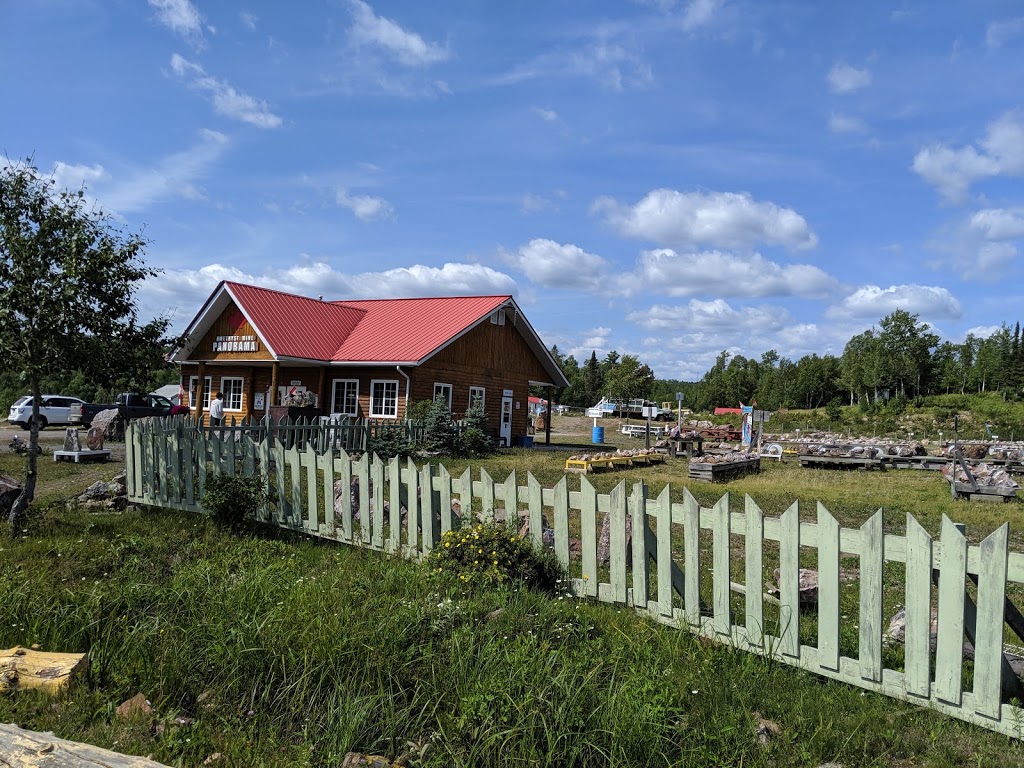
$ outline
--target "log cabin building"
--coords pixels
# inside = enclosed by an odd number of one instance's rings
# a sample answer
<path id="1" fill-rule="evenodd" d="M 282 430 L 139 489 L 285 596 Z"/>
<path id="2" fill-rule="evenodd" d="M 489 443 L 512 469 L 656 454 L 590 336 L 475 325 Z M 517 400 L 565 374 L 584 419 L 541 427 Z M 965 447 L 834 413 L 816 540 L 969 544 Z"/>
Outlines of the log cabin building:
<path id="1" fill-rule="evenodd" d="M 455 418 L 460 418 L 473 401 L 482 403 L 489 427 L 503 445 L 514 445 L 528 433 L 529 386 L 566 387 L 569 382 L 511 296 L 487 296 L 325 301 L 225 280 L 218 285 L 187 328 L 183 342 L 170 358 L 180 365 L 183 400 L 199 418 L 207 422 L 211 393 L 223 392 L 226 418 L 261 420 L 291 392 L 309 391 L 315 395 L 317 416 L 401 420 L 414 402 L 445 397 Z"/>

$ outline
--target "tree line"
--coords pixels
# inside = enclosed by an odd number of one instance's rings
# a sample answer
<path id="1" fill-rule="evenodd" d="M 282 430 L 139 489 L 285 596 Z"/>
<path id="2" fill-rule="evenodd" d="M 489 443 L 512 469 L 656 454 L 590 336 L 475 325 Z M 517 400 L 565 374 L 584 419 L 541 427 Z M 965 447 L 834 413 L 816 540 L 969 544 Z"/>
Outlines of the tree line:
<path id="1" fill-rule="evenodd" d="M 1024 344 L 1019 321 L 1011 329 L 1005 322 L 998 331 L 984 339 L 970 333 L 962 343 L 941 340 L 928 323 L 920 322 L 919 316 L 897 308 L 871 328 L 849 339 L 841 356 L 809 354 L 794 361 L 770 349 L 756 358 L 722 352 L 698 383 L 655 378 L 650 368 L 635 357 L 611 352 L 600 362 L 594 352 L 583 365 L 552 347 L 551 352 L 570 382 L 570 386 L 556 393 L 556 402 L 580 409 L 594 405 L 602 398 L 646 398 L 656 402 L 674 401 L 678 392 L 684 393 L 684 405 L 696 411 L 707 411 L 717 407 L 756 402 L 762 409 L 775 410 L 782 408 L 811 409 L 832 405 L 859 405 L 868 408 L 890 401 L 913 401 L 929 395 L 996 392 L 1009 400 L 1018 400 L 1024 390 Z"/>

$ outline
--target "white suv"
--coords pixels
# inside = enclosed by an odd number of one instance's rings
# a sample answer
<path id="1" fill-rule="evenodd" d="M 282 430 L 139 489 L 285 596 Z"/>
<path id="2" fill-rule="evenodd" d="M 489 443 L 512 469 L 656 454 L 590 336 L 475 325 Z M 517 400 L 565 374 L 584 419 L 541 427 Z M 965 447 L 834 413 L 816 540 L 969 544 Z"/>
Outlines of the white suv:
<path id="1" fill-rule="evenodd" d="M 83 404 L 82 400 L 73 397 L 56 395 L 42 395 L 39 410 L 39 428 L 42 429 L 49 425 L 56 426 L 69 425 L 69 412 L 72 403 Z M 26 395 L 15 401 L 9 411 L 8 421 L 24 430 L 30 429 L 32 417 L 32 395 Z"/>

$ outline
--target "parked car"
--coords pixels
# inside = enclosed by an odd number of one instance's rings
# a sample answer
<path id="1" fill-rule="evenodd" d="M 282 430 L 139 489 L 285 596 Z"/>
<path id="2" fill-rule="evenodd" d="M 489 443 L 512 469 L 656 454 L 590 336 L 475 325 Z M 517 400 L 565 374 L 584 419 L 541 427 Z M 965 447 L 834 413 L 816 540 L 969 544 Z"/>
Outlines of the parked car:
<path id="1" fill-rule="evenodd" d="M 58 395 L 41 395 L 39 407 L 39 428 L 43 429 L 48 426 L 66 426 L 70 424 L 70 410 L 72 405 L 82 405 L 84 401 L 74 397 Z M 10 408 L 8 422 L 25 430 L 31 429 L 32 411 L 32 395 L 25 395 L 14 402 Z"/>
<path id="2" fill-rule="evenodd" d="M 89 426 L 96 415 L 105 410 L 113 409 L 118 411 L 126 423 L 136 418 L 172 415 L 180 411 L 180 406 L 173 405 L 169 399 L 158 395 L 134 393 L 122 393 L 117 395 L 114 403 L 100 404 L 78 403 L 71 407 L 69 417 L 70 423 L 78 425 Z"/>

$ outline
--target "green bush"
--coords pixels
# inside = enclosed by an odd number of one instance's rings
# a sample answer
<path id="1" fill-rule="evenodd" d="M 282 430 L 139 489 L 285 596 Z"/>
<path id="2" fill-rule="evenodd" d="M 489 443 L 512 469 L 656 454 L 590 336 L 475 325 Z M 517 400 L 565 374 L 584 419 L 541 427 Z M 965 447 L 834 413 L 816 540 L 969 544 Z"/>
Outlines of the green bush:
<path id="1" fill-rule="evenodd" d="M 442 397 L 438 397 L 430 406 L 425 421 L 425 432 L 421 447 L 426 450 L 455 456 L 459 454 L 459 428 L 453 419 L 447 401 Z"/>
<path id="2" fill-rule="evenodd" d="M 498 523 L 482 523 L 453 530 L 443 535 L 439 543 L 426 559 L 427 566 L 432 573 L 457 578 L 460 586 L 471 588 L 500 584 L 518 585 L 551 593 L 558 592 L 565 578 L 564 571 L 551 550 L 535 548 L 530 539 L 519 536 L 513 528 Z"/>
<path id="3" fill-rule="evenodd" d="M 462 431 L 459 437 L 459 454 L 464 457 L 475 458 L 486 456 L 494 453 L 494 441 L 487 433 L 486 418 L 482 408 L 478 405 L 473 405 L 466 411 L 462 426 Z"/>
<path id="4" fill-rule="evenodd" d="M 392 427 L 383 426 L 378 429 L 375 435 L 370 437 L 367 444 L 367 452 L 377 455 L 383 459 L 395 457 L 404 458 L 412 454 L 412 446 L 409 441 L 407 428 L 405 424 L 397 424 Z"/>
<path id="5" fill-rule="evenodd" d="M 211 475 L 207 480 L 201 506 L 219 525 L 233 529 L 237 529 L 243 526 L 247 515 L 253 513 L 267 503 L 270 497 L 264 477 L 248 476 Z"/>
<path id="6" fill-rule="evenodd" d="M 836 397 L 829 402 L 826 407 L 826 413 L 830 421 L 835 422 L 842 422 L 842 402 L 840 398 Z"/>

